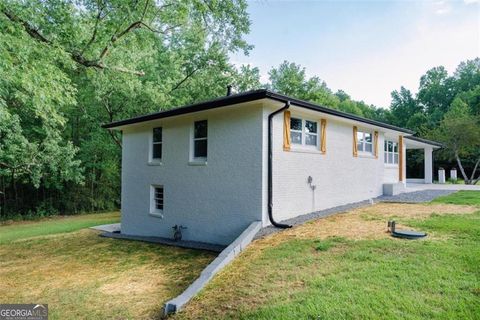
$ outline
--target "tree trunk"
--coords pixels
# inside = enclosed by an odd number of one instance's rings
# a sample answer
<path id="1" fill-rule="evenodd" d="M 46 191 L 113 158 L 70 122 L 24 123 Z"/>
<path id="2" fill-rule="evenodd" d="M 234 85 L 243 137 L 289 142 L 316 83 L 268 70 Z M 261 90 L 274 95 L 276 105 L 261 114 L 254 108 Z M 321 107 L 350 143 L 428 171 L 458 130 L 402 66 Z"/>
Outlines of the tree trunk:
<path id="1" fill-rule="evenodd" d="M 480 179 L 480 173 L 479 176 L 476 180 L 475 178 L 475 174 L 480 163 L 480 158 L 479 158 L 476 163 L 472 172 L 470 180 L 471 182 L 471 184 L 475 185 Z"/>
<path id="2" fill-rule="evenodd" d="M 462 175 L 464 179 L 465 184 L 470 184 L 470 181 L 467 176 L 463 167 L 459 156 L 457 152 L 455 152 L 455 158 L 456 160 Z"/>

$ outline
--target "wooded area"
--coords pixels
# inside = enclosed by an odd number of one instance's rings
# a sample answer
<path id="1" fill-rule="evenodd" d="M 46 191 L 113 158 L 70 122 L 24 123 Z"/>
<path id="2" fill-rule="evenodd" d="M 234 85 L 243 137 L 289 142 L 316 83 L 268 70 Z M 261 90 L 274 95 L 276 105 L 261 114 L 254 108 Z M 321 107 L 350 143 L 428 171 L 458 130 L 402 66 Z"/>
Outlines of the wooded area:
<path id="1" fill-rule="evenodd" d="M 243 39 L 250 27 L 246 1 L 174 0 L 159 1 L 147 0 L 66 0 L 34 1 L 6 0 L 0 3 L 0 217 L 4 218 L 16 215 L 32 216 L 116 209 L 120 206 L 120 173 L 121 135 L 100 128 L 101 124 L 142 114 L 167 109 L 224 95 L 226 86 L 231 83 L 237 92 L 264 87 L 340 110 L 415 130 L 420 136 L 444 142 L 447 148 L 436 156 L 459 167 L 466 183 L 477 183 L 480 177 L 480 58 L 461 62 L 452 76 L 442 67 L 433 68 L 421 77 L 417 95 L 403 87 L 393 92 L 391 106 L 387 109 L 352 100 L 344 91 L 333 92 L 319 77 L 308 78 L 301 66 L 287 61 L 269 71 L 269 83 L 260 83 L 260 69 L 249 66 L 234 66 L 228 55 L 239 50 L 247 54 L 254 47 Z"/>

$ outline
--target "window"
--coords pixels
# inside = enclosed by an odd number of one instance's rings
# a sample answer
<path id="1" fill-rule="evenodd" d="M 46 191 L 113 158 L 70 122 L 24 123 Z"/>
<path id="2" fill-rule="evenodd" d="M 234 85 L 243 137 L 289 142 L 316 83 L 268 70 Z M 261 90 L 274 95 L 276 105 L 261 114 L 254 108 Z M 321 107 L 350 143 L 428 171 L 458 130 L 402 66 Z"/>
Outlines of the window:
<path id="1" fill-rule="evenodd" d="M 399 160 L 399 156 L 398 143 L 396 142 L 385 140 L 384 145 L 384 163 L 387 164 L 398 164 Z"/>
<path id="2" fill-rule="evenodd" d="M 313 121 L 305 120 L 297 118 L 290 118 L 290 136 L 292 144 L 309 146 L 318 147 L 318 127 L 317 122 Z"/>
<path id="3" fill-rule="evenodd" d="M 368 132 L 357 131 L 357 147 L 359 152 L 369 153 L 373 153 L 373 137 L 372 133 Z"/>
<path id="4" fill-rule="evenodd" d="M 164 190 L 163 186 L 153 185 L 155 186 L 151 186 L 151 205 L 150 214 L 155 216 L 162 217 L 163 217 L 164 201 Z"/>
<path id="5" fill-rule="evenodd" d="M 153 128 L 152 146 L 152 150 L 151 155 L 152 160 L 161 160 L 162 158 L 162 127 Z"/>
<path id="6" fill-rule="evenodd" d="M 193 146 L 193 156 L 194 160 L 206 160 L 207 158 L 208 125 L 207 120 L 197 121 L 194 123 Z"/>

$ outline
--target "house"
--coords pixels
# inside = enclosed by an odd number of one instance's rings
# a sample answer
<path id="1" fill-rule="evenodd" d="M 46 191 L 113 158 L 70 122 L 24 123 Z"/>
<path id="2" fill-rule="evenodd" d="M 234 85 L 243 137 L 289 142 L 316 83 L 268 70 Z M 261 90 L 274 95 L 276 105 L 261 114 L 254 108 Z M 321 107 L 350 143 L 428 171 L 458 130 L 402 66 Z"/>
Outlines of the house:
<path id="1" fill-rule="evenodd" d="M 228 245 L 253 221 L 261 221 L 263 226 L 274 225 L 284 227 L 283 220 L 324 209 L 375 198 L 384 192 L 395 193 L 404 188 L 406 180 L 406 150 L 410 148 L 425 149 L 425 183 L 432 183 L 432 150 L 441 146 L 434 142 L 413 137 L 412 131 L 324 107 L 266 90 L 255 90 L 183 107 L 111 123 L 103 126 L 111 130 L 121 130 L 123 134 L 122 163 L 121 232 L 126 235 L 149 236 L 173 238 L 175 226 L 187 227 L 181 230 L 184 240 Z"/>

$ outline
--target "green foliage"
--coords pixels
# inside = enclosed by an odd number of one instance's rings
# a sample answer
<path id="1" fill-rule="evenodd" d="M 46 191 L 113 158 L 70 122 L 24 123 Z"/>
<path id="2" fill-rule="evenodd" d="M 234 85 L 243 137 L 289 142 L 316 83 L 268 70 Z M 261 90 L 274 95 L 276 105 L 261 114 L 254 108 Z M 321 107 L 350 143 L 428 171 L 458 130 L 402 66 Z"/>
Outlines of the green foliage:
<path id="1" fill-rule="evenodd" d="M 227 61 L 229 53 L 240 50 L 246 53 L 252 48 L 243 38 L 250 26 L 245 0 L 217 1 L 182 0 L 157 2 L 150 0 L 132 1 L 118 0 L 104 1 L 82 0 L 73 2 L 68 0 L 32 1 L 6 0 L 0 6 L 0 128 L 0 214 L 36 212 L 35 208 L 43 203 L 63 212 L 74 212 L 112 209 L 119 206 L 120 165 L 121 135 L 101 129 L 100 124 L 223 95 L 227 83 L 236 84 L 238 91 L 259 86 L 259 69 L 242 66 L 238 69 Z"/>

